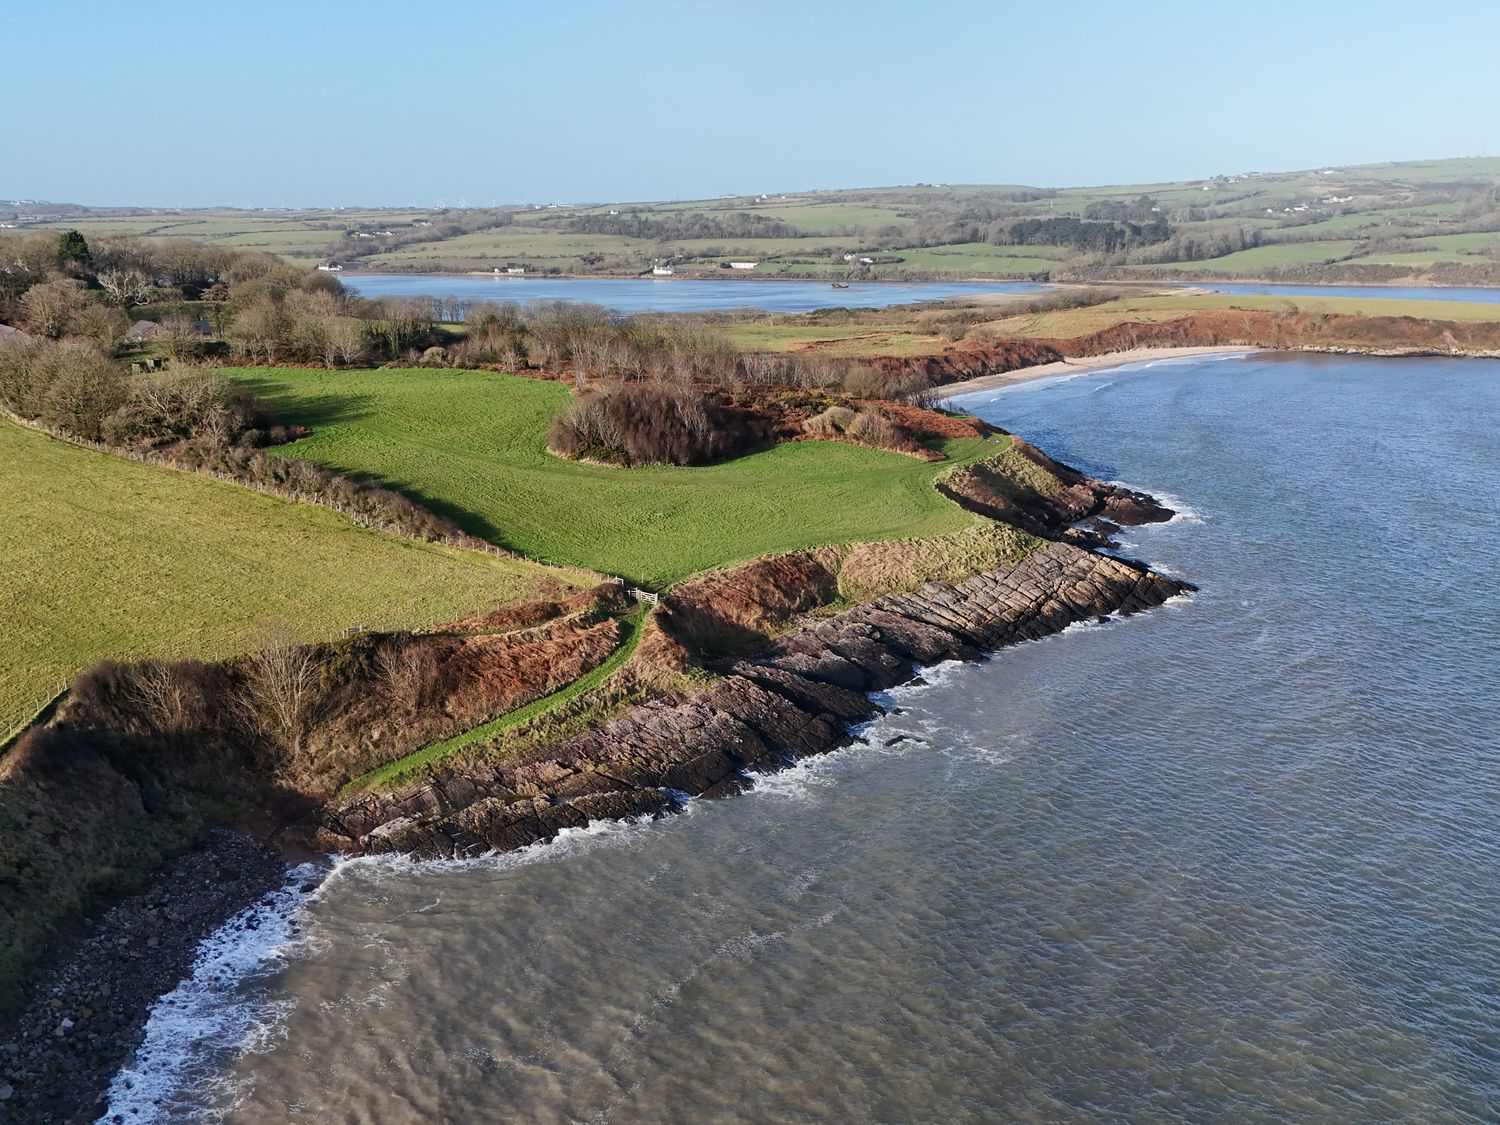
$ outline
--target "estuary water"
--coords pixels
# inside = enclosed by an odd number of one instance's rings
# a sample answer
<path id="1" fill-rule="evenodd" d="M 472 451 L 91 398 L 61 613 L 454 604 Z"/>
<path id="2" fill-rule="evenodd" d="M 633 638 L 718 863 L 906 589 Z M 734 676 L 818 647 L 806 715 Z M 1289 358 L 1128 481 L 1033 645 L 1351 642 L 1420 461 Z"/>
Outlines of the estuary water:
<path id="1" fill-rule="evenodd" d="M 210 951 L 199 975 L 158 1010 L 143 1057 L 117 1081 L 112 1111 L 127 1120 L 414 1122 L 1494 1121 L 1500 1114 L 1500 567 L 1500 361 L 1251 356 L 1125 367 L 969 396 L 965 405 L 1092 473 L 1167 494 L 1182 516 L 1130 534 L 1123 549 L 1202 587 L 1145 616 L 1075 628 L 976 665 L 947 665 L 891 695 L 862 742 L 660 823 L 602 826 L 523 853 L 459 864 L 345 863 L 304 904 L 286 903 Z"/>
<path id="2" fill-rule="evenodd" d="M 1024 282 L 923 282 L 851 282 L 846 289 L 834 289 L 827 281 L 573 278 L 519 278 L 464 275 L 376 274 L 350 273 L 340 280 L 361 297 L 449 297 L 466 301 L 515 301 L 522 304 L 546 301 L 566 301 L 598 304 L 624 313 L 729 311 L 739 309 L 794 313 L 834 307 L 869 308 L 995 293 L 1019 293 L 1043 290 L 1043 285 Z"/>

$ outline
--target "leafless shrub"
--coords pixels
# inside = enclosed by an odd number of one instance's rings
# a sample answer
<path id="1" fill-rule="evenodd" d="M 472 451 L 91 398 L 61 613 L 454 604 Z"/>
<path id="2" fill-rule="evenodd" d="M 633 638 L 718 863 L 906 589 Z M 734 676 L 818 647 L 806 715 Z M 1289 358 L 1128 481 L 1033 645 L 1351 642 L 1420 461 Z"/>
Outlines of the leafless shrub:
<path id="1" fill-rule="evenodd" d="M 320 656 L 317 647 L 298 643 L 287 625 L 273 622 L 258 629 L 253 644 L 253 652 L 247 662 L 239 705 L 248 721 L 287 752 L 298 752 L 318 696 Z"/>
<path id="2" fill-rule="evenodd" d="M 412 641 L 410 637 L 397 635 L 382 648 L 377 659 L 382 678 L 390 697 L 399 709 L 410 712 L 420 709 L 430 692 L 437 676 L 437 661 L 429 647 Z"/>

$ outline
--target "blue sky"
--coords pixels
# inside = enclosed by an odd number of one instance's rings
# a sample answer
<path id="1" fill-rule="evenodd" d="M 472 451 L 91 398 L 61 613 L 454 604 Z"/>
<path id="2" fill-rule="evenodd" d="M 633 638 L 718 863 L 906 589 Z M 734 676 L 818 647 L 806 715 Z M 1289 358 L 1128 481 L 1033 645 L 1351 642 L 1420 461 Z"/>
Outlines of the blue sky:
<path id="1" fill-rule="evenodd" d="M 1131 182 L 1435 156 L 1500 155 L 1500 71 L 1489 56 L 1500 37 L 1500 4 L 1484 0 L 1162 3 L 748 0 L 734 2 L 330 3 L 28 0 L 0 16 L 0 104 L 8 109 L 0 160 L 0 196 L 102 204 L 219 205 L 491 204 L 518 201 L 615 201 L 936 181 L 1060 185 Z"/>

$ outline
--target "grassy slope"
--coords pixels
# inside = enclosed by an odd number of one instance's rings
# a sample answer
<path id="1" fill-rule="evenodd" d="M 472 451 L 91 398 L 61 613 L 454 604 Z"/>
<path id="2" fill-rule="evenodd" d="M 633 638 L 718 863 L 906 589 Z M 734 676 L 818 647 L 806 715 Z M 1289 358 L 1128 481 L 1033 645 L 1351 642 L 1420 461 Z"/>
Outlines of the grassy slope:
<path id="1" fill-rule="evenodd" d="M 11 643 L 0 647 L 0 735 L 22 720 L 78 670 L 104 657 L 177 656 L 223 657 L 243 649 L 247 633 L 266 618 L 286 619 L 306 638 L 332 637 L 351 625 L 393 628 L 430 624 L 528 593 L 549 572 L 534 565 L 400 539 L 358 527 L 329 509 L 287 502 L 246 489 L 66 445 L 9 422 L 0 422 L 0 463 L 6 466 L 0 505 L 0 599 Z"/>
<path id="2" fill-rule="evenodd" d="M 1156 269 L 1188 272 L 1208 272 L 1238 274 L 1257 276 L 1276 269 L 1302 265 L 1320 264 L 1347 257 L 1360 244 L 1349 240 L 1290 243 L 1278 245 L 1268 245 L 1236 252 L 1219 258 L 1187 262 L 1162 263 L 1156 266 L 1135 267 L 1142 270 Z"/>
<path id="3" fill-rule="evenodd" d="M 639 611 L 620 619 L 624 630 L 622 639 L 614 651 L 596 667 L 554 692 L 452 737 L 430 745 L 355 778 L 343 788 L 344 793 L 363 788 L 382 788 L 405 780 L 472 743 L 492 737 L 547 713 L 597 687 L 623 666 L 636 649 L 641 637 L 643 612 Z"/>
<path id="4" fill-rule="evenodd" d="M 311 422 L 316 432 L 285 451 L 350 471 L 369 474 L 459 520 L 468 530 L 541 560 L 592 567 L 658 587 L 695 572 L 767 553 L 855 540 L 944 533 L 965 526 L 972 518 L 934 492 L 932 480 L 956 461 L 978 459 L 994 447 L 975 438 L 949 443 L 945 462 L 932 462 L 845 444 L 810 442 L 789 444 L 720 465 L 688 468 L 652 467 L 628 470 L 563 461 L 545 452 L 546 430 L 569 396 L 562 384 L 481 372 L 433 370 L 327 372 L 286 369 L 241 369 L 230 374 L 268 397 L 286 417 Z"/>

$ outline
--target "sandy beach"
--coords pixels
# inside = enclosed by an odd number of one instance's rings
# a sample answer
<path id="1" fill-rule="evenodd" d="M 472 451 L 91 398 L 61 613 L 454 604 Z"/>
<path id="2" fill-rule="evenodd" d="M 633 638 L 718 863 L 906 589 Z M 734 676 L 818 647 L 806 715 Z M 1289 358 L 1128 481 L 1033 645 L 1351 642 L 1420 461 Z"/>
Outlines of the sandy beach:
<path id="1" fill-rule="evenodd" d="M 949 398 L 1065 374 L 1101 369 L 1154 360 L 1218 354 L 1247 354 L 1258 349 L 1245 346 L 1195 346 L 1191 347 L 1145 347 L 1090 356 L 1082 356 L 975 378 L 943 387 L 944 398 Z"/>

